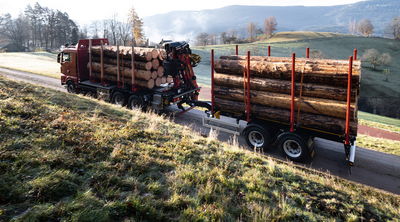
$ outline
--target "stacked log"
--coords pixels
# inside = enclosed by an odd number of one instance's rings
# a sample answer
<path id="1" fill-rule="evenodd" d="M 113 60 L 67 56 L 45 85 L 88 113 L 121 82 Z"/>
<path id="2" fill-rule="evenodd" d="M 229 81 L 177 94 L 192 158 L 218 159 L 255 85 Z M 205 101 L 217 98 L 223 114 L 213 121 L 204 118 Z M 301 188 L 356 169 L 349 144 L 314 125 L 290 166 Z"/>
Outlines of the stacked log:
<path id="1" fill-rule="evenodd" d="M 138 86 L 151 89 L 155 86 L 159 86 L 165 82 L 168 76 L 164 76 L 164 68 L 162 65 L 165 58 L 165 50 L 152 48 L 148 48 L 134 47 L 134 51 L 132 52 L 132 47 L 116 46 L 93 46 L 91 50 L 92 74 L 98 81 L 100 81 L 102 68 L 104 72 L 103 79 L 110 83 L 115 84 L 118 82 L 118 68 L 117 64 L 119 64 L 119 74 L 120 72 L 119 81 L 122 83 L 130 85 L 132 84 L 132 71 L 134 74 L 134 84 Z M 133 53 L 134 57 L 134 70 L 132 70 L 132 63 L 131 61 Z M 103 54 L 103 67 L 101 63 L 101 54 Z M 88 64 L 88 68 L 90 68 L 90 64 Z M 165 81 L 162 81 L 164 77 Z"/>
<path id="2" fill-rule="evenodd" d="M 347 107 L 347 82 L 349 66 L 349 61 L 343 60 L 311 59 L 296 59 L 295 68 L 295 108 L 296 126 L 310 128 L 336 134 L 343 135 L 344 131 Z M 253 118 L 266 119 L 289 123 L 291 96 L 291 86 L 292 58 L 252 56 L 250 63 L 250 93 L 251 109 Z M 247 56 L 222 56 L 215 62 L 214 87 L 215 103 L 222 112 L 239 116 L 244 114 L 244 81 L 243 74 L 247 68 Z M 360 61 L 354 61 L 352 69 L 353 73 L 352 81 L 351 108 L 351 135 L 357 135 L 357 102 L 359 90 L 359 84 L 361 73 L 361 66 Z"/>

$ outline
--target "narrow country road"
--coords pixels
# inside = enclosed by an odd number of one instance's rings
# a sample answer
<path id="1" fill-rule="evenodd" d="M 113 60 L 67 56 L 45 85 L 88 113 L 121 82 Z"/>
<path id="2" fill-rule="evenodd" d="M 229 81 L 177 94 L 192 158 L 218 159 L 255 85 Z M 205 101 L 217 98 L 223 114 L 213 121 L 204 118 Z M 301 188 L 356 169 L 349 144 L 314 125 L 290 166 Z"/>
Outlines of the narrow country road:
<path id="1" fill-rule="evenodd" d="M 322 171 L 356 182 L 367 185 L 396 194 L 400 194 L 400 157 L 357 147 L 356 154 L 356 162 L 354 167 L 352 167 L 352 173 L 350 176 L 346 164 L 345 166 L 343 144 L 321 139 L 316 139 L 316 154 L 312 163 L 304 165 L 305 166 Z M 27 82 L 43 86 L 65 92 L 65 88 L 60 85 L 60 80 L 35 74 L 24 72 L 0 68 L 0 75 L 4 76 L 11 79 Z M 192 110 L 181 115 L 176 115 L 174 121 L 180 124 L 189 126 L 194 130 L 206 135 L 210 130 L 202 126 L 202 119 L 205 115 L 204 112 L 197 110 Z M 275 149 L 271 149 L 266 154 L 283 160 L 281 153 Z M 230 134 L 221 132 L 217 137 L 222 141 L 228 141 L 233 137 Z M 239 144 L 245 147 L 245 142 L 243 138 L 239 137 Z M 171 112 L 178 112 L 177 108 L 171 107 Z M 224 119 L 231 122 L 236 121 L 230 118 Z M 241 121 L 241 128 L 244 128 L 245 123 Z"/>

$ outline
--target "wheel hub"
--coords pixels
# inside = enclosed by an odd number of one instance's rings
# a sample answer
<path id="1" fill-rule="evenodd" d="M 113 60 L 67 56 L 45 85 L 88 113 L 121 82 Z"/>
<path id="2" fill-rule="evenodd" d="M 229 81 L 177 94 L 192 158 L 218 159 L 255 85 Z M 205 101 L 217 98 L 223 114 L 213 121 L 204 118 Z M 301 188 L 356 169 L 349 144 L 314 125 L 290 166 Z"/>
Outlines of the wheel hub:
<path id="1" fill-rule="evenodd" d="M 263 146 L 264 144 L 264 136 L 259 132 L 255 131 L 251 131 L 248 135 L 249 142 L 250 142 L 252 146 L 258 148 Z"/>
<path id="2" fill-rule="evenodd" d="M 293 158 L 296 158 L 300 156 L 302 152 L 301 146 L 300 145 L 297 141 L 293 140 L 288 140 L 284 142 L 283 147 L 284 150 L 287 155 Z"/>

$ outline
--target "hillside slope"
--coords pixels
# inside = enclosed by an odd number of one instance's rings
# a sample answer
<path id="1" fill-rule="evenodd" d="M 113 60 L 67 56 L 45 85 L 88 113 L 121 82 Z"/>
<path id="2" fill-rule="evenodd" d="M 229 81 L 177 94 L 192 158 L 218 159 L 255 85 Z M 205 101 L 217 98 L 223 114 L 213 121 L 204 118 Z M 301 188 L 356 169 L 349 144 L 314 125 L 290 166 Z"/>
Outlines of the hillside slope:
<path id="1" fill-rule="evenodd" d="M 0 77 L 0 183 L 0 220 L 31 221 L 61 220 L 74 221 L 105 221 L 131 219 L 135 220 L 172 221 L 224 220 L 263 221 L 267 219 L 287 220 L 326 221 L 334 218 L 340 220 L 357 220 L 361 219 L 380 221 L 400 218 L 400 197 L 310 170 L 300 168 L 216 141 L 211 138 L 204 138 L 159 116 L 135 110 L 131 111 L 95 100 L 11 81 Z"/>
<path id="2" fill-rule="evenodd" d="M 362 1 L 352 4 L 333 6 L 256 6 L 234 5 L 221 8 L 196 11 L 173 11 L 168 13 L 155 15 L 144 18 L 145 32 L 153 41 L 158 41 L 162 38 L 167 39 L 172 38 L 176 40 L 183 39 L 188 39 L 195 40 L 195 37 L 198 33 L 203 32 L 218 34 L 225 31 L 235 30 L 242 36 L 246 36 L 246 25 L 250 22 L 254 22 L 262 28 L 264 19 L 270 16 L 275 16 L 278 23 L 278 31 L 302 31 L 306 30 L 313 31 L 336 32 L 347 33 L 349 21 L 354 20 L 359 21 L 363 19 L 370 19 L 375 28 L 374 32 L 380 35 L 384 34 L 386 27 L 394 17 L 399 15 L 400 2 L 397 0 L 369 0 L 367 1 Z"/>

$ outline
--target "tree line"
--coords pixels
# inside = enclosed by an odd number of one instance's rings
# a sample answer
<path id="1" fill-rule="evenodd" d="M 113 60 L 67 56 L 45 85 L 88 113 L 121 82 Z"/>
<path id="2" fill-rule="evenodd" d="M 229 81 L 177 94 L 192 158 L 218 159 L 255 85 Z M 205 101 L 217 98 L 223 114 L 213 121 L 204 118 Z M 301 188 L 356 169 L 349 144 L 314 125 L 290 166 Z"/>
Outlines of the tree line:
<path id="1" fill-rule="evenodd" d="M 60 46 L 67 44 L 76 44 L 79 39 L 84 39 L 89 37 L 94 38 L 109 38 L 110 44 L 131 45 L 142 45 L 146 43 L 143 31 L 143 22 L 133 7 L 129 10 L 127 18 L 123 21 L 119 21 L 116 14 L 109 19 L 93 22 L 90 29 L 86 26 L 79 28 L 78 24 L 69 17 L 68 13 L 42 6 L 38 3 L 26 6 L 25 11 L 14 18 L 8 13 L 0 16 L 0 50 L 5 49 L 8 51 L 27 51 L 44 50 L 49 51 L 60 48 Z"/>
<path id="2" fill-rule="evenodd" d="M 265 38 L 270 38 L 277 29 L 278 24 L 276 19 L 273 15 L 264 20 L 263 27 L 261 28 L 259 27 L 253 22 L 248 23 L 246 27 L 241 31 L 247 34 L 240 36 L 237 31 L 233 29 L 228 31 L 223 32 L 218 35 L 216 34 L 210 34 L 205 32 L 199 33 L 196 37 L 196 44 L 200 46 L 220 44 L 248 43 L 253 42 L 258 39 Z"/>
<path id="3" fill-rule="evenodd" d="M 366 37 L 371 37 L 374 33 L 374 28 L 375 28 L 371 21 L 368 19 L 363 19 L 359 21 L 353 20 L 352 19 L 349 23 L 348 28 L 349 33 L 353 35 L 360 34 Z M 385 34 L 393 38 L 393 39 L 400 40 L 400 16 L 396 17 L 394 17 L 389 24 L 388 23 L 385 29 Z"/>
<path id="4" fill-rule="evenodd" d="M 0 40 L 7 43 L 6 48 L 10 51 L 31 51 L 39 48 L 47 50 L 56 48 L 57 47 L 68 42 L 76 42 L 79 38 L 80 32 L 77 24 L 71 19 L 67 13 L 59 10 L 56 10 L 41 6 L 39 3 L 35 3 L 33 6 L 29 5 L 24 9 L 26 10 L 16 18 L 14 18 L 9 14 L 0 15 Z"/>
<path id="5" fill-rule="evenodd" d="M 143 29 L 143 21 L 138 15 L 134 8 L 130 8 L 127 17 L 123 18 L 119 18 L 118 14 L 112 14 L 111 18 L 100 20 L 93 21 L 89 26 L 85 26 L 81 29 L 85 37 L 96 38 L 106 38 L 110 40 L 110 44 L 117 45 L 123 45 L 125 46 L 130 45 L 139 46 L 148 45 L 148 39 L 145 37 Z"/>

